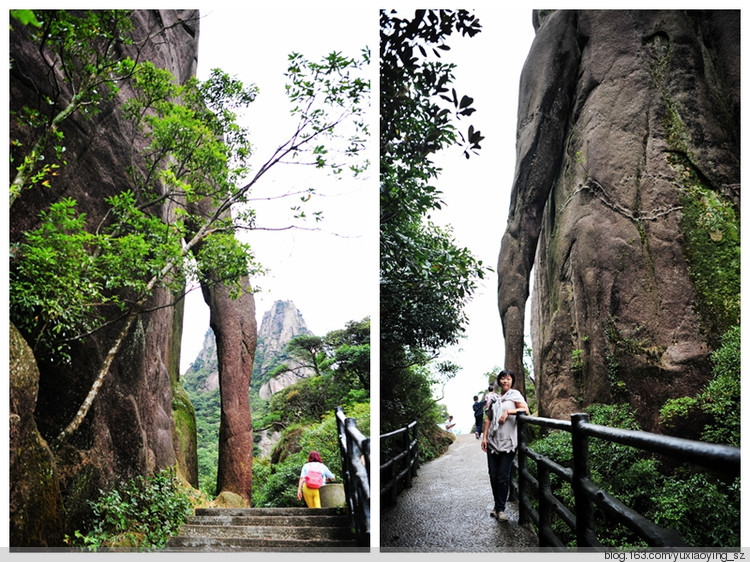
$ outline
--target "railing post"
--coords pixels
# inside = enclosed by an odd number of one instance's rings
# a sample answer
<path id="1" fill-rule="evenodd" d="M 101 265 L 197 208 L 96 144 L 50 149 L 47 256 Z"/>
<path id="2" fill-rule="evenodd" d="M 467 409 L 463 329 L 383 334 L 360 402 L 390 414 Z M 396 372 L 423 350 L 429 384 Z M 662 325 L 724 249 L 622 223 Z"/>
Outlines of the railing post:
<path id="1" fill-rule="evenodd" d="M 396 505 L 397 495 L 404 489 L 412 487 L 412 480 L 416 477 L 419 465 L 418 458 L 418 424 L 416 420 L 399 429 L 380 436 L 382 453 L 383 449 L 382 445 L 385 438 L 392 439 L 393 446 L 389 447 L 390 457 L 385 463 L 381 462 L 380 468 L 381 472 L 381 497 L 388 501 L 390 505 Z M 394 449 L 398 451 L 394 456 Z"/>
<path id="2" fill-rule="evenodd" d="M 538 475 L 538 483 L 539 489 L 538 494 L 539 534 L 539 547 L 553 546 L 548 543 L 548 537 L 553 536 L 552 519 L 552 504 L 550 500 L 551 491 L 550 472 L 549 468 L 543 463 L 537 463 Z"/>
<path id="3" fill-rule="evenodd" d="M 410 451 L 411 451 L 410 444 L 410 434 L 409 429 L 407 425 L 403 434 L 403 450 L 405 454 L 403 458 L 405 462 L 404 467 L 406 472 L 405 479 L 405 488 L 411 488 L 412 484 L 411 456 Z"/>
<path id="4" fill-rule="evenodd" d="M 572 449 L 573 453 L 572 486 L 575 502 L 576 530 L 577 546 L 582 547 L 591 547 L 597 544 L 594 527 L 593 505 L 585 490 L 584 484 L 589 480 L 588 449 L 588 438 L 580 429 L 581 424 L 588 422 L 588 414 L 584 413 L 571 414 Z"/>
<path id="5" fill-rule="evenodd" d="M 356 454 L 353 445 L 353 441 L 350 435 L 350 427 L 356 426 L 355 420 L 352 418 L 345 418 L 343 427 L 346 450 L 346 474 L 345 489 L 348 498 L 350 494 L 354 498 L 356 494 L 356 490 L 353 479 L 354 471 L 353 459 Z M 353 508 L 353 502 L 349 502 L 351 503 Z"/>
<path id="6" fill-rule="evenodd" d="M 419 460 L 418 437 L 418 421 L 415 421 L 412 429 L 413 433 L 413 436 L 410 442 L 410 447 L 413 440 L 414 446 L 411 451 L 410 459 L 412 474 L 416 477 L 419 466 Z"/>
<path id="7" fill-rule="evenodd" d="M 525 450 L 527 443 L 526 427 L 525 418 L 522 411 L 516 414 L 517 425 L 518 445 L 518 475 L 517 473 L 518 485 L 519 525 L 525 525 L 531 520 L 526 506 L 528 505 L 528 483 L 525 477 L 527 470 L 527 458 Z"/>
<path id="8" fill-rule="evenodd" d="M 345 417 L 342 407 L 336 407 L 336 416 L 339 446 L 341 455 L 342 475 L 346 496 L 346 501 L 352 525 L 359 545 L 364 546 L 369 546 L 370 530 L 370 491 L 368 470 L 370 449 L 369 444 L 369 439 L 365 438 L 357 428 L 355 419 Z M 364 456 L 364 465 L 360 470 L 360 460 Z"/>

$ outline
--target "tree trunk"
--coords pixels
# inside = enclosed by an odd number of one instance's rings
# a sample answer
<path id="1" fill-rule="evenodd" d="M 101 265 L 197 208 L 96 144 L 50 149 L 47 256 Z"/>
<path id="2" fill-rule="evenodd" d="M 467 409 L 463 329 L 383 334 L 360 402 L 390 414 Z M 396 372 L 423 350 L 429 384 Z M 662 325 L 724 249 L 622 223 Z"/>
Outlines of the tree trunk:
<path id="1" fill-rule="evenodd" d="M 249 399 L 249 388 L 257 339 L 257 328 L 254 295 L 247 291 L 235 300 L 231 298 L 226 287 L 219 284 L 203 288 L 204 298 L 210 309 L 210 325 L 216 338 L 221 406 L 221 417 L 219 435 L 219 460 L 217 478 L 217 492 L 230 491 L 243 497 L 251 506 L 253 437 Z M 243 284 L 249 292 L 249 284 L 245 278 Z"/>

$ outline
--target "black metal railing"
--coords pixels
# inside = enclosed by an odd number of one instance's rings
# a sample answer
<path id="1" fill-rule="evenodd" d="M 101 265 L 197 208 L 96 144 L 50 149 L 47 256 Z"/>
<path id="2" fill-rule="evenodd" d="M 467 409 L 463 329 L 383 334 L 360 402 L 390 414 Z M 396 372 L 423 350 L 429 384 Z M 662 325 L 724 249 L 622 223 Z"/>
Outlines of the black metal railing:
<path id="1" fill-rule="evenodd" d="M 646 451 L 657 453 L 682 461 L 710 468 L 731 476 L 740 475 L 740 448 L 638 431 L 621 429 L 589 423 L 587 413 L 572 414 L 570 421 L 534 417 L 521 414 L 517 415 L 519 440 L 517 466 L 518 479 L 517 488 L 519 503 L 519 524 L 534 523 L 537 528 L 540 547 L 564 548 L 562 541 L 554 534 L 552 525 L 555 514 L 575 533 L 577 547 L 602 548 L 597 538 L 594 517 L 594 504 L 611 519 L 627 527 L 650 546 L 659 547 L 685 546 L 677 531 L 661 528 L 597 486 L 590 480 L 588 446 L 588 438 L 592 437 L 630 446 Z M 570 432 L 573 455 L 572 468 L 563 467 L 551 459 L 532 450 L 526 441 L 526 425 L 533 425 Z M 575 504 L 572 511 L 553 495 L 550 480 L 552 473 L 571 485 Z M 536 463 L 537 478 L 529 472 L 527 464 L 530 459 Z M 531 488 L 536 492 L 538 510 L 533 507 L 530 495 Z"/>
<path id="2" fill-rule="evenodd" d="M 385 459 L 380 466 L 381 488 L 381 503 L 385 505 L 396 505 L 397 496 L 402 490 L 410 487 L 419 467 L 418 454 L 417 422 L 416 420 L 401 428 L 380 436 L 381 458 Z"/>
<path id="3" fill-rule="evenodd" d="M 348 510 L 351 518 L 358 546 L 370 546 L 370 439 L 364 436 L 357 428 L 355 419 L 346 417 L 341 407 L 336 407 L 336 415 L 339 446 L 342 464 L 342 478 L 344 485 Z"/>

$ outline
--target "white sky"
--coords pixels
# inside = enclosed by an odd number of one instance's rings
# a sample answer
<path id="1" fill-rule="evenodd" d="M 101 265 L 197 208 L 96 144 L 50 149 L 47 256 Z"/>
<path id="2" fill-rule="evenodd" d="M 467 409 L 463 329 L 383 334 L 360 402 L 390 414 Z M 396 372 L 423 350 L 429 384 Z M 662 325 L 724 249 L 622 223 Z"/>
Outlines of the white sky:
<path id="1" fill-rule="evenodd" d="M 254 231 L 245 238 L 252 246 L 257 258 L 271 272 L 257 280 L 256 308 L 258 323 L 276 300 L 292 300 L 302 314 L 309 329 L 319 336 L 342 327 L 350 320 L 360 320 L 376 309 L 378 273 L 377 264 L 377 156 L 370 155 L 371 167 L 364 178 L 353 180 L 350 175 L 334 180 L 309 168 L 278 166 L 260 181 L 254 193 L 262 197 L 313 187 L 321 194 L 306 205 L 309 214 L 314 210 L 324 210 L 324 222 L 307 225 L 317 230 Z M 293 10 L 280 10 L 276 3 L 246 5 L 215 2 L 201 6 L 198 76 L 204 80 L 212 68 L 220 68 L 248 85 L 254 83 L 261 91 L 249 109 L 246 122 L 255 145 L 256 169 L 291 135 L 295 123 L 289 116 L 290 105 L 284 90 L 288 53 L 295 51 L 316 62 L 333 50 L 357 58 L 361 49 L 377 40 L 377 10 L 337 9 L 337 20 L 318 3 L 295 6 Z M 184 373 L 200 349 L 208 326 L 209 314 L 200 292 L 196 290 L 187 297 L 181 369 Z M 283 227 L 291 224 L 289 207 L 299 203 L 298 196 L 279 201 L 257 203 L 257 224 L 266 227 Z M 377 140 L 376 109 L 371 114 L 371 139 Z M 377 49 L 370 55 L 377 57 Z"/>
<path id="2" fill-rule="evenodd" d="M 467 160 L 459 149 L 448 151 L 441 160 L 443 171 L 437 185 L 444 193 L 445 207 L 434 219 L 451 224 L 458 244 L 464 245 L 492 271 L 480 283 L 467 309 L 469 323 L 464 340 L 443 355 L 463 368 L 456 377 L 446 385 L 444 402 L 453 416 L 457 430 L 463 433 L 471 432 L 473 424 L 472 397 L 487 387 L 485 373 L 503 365 L 505 352 L 496 295 L 496 268 L 501 238 L 506 228 L 515 163 L 515 140 L 520 73 L 534 36 L 531 8 L 497 3 L 494 7 L 476 8 L 483 30 L 475 37 L 463 40 L 452 36 L 448 42 L 452 49 L 443 58 L 457 63 L 455 86 L 459 95 L 465 94 L 474 98 L 475 112 L 460 130 L 465 130 L 470 122 L 485 136 L 480 152 Z"/>
<path id="3" fill-rule="evenodd" d="M 437 221 L 453 224 L 458 244 L 466 246 L 493 271 L 483 280 L 467 310 L 471 320 L 464 342 L 443 356 L 463 366 L 460 374 L 447 385 L 445 402 L 461 430 L 468 432 L 473 421 L 471 409 L 472 395 L 486 386 L 482 374 L 503 363 L 504 349 L 495 293 L 496 278 L 494 270 L 507 216 L 515 159 L 515 136 L 518 87 L 521 69 L 533 37 L 530 7 L 509 7 L 498 4 L 475 9 L 484 29 L 471 40 L 454 33 L 448 44 L 452 47 L 443 60 L 457 63 L 455 86 L 460 93 L 472 96 L 477 110 L 470 120 L 486 137 L 479 155 L 466 160 L 458 149 L 442 154 L 444 171 L 438 183 L 448 207 L 432 216 Z M 258 322 L 275 300 L 293 300 L 310 328 L 318 336 L 342 327 L 348 321 L 377 316 L 378 260 L 377 229 L 378 185 L 375 155 L 368 181 L 338 182 L 330 191 L 340 194 L 348 189 L 352 193 L 326 199 L 324 231 L 254 232 L 248 238 L 261 262 L 273 271 L 258 281 L 263 290 L 256 298 Z M 210 69 L 217 66 L 247 83 L 255 83 L 261 88 L 248 122 L 262 159 L 281 141 L 288 110 L 283 88 L 288 53 L 294 49 L 313 59 L 335 50 L 354 55 L 369 40 L 373 60 L 371 71 L 372 85 L 378 85 L 378 8 L 366 8 L 353 3 L 346 13 L 338 2 L 298 6 L 280 22 L 276 5 L 231 8 L 220 2 L 202 7 L 198 76 L 204 78 Z M 186 370 L 200 349 L 208 326 L 208 311 L 198 290 L 188 297 L 181 369 Z M 286 188 L 284 177 L 279 174 L 262 190 Z M 397 7 L 406 18 L 415 8 L 399 1 Z M 377 118 L 373 113 L 372 141 L 377 144 Z M 352 236 L 344 239 L 330 232 Z M 258 222 L 264 224 L 261 207 Z M 325 9 L 335 3 L 337 10 Z"/>

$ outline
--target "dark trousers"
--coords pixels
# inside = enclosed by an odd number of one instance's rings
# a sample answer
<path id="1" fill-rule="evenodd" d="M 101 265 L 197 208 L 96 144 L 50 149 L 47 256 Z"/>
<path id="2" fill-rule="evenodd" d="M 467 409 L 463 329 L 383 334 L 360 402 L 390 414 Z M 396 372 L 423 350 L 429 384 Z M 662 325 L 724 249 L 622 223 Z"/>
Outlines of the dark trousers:
<path id="1" fill-rule="evenodd" d="M 499 512 L 504 511 L 508 495 L 509 490 L 511 470 L 515 452 L 503 453 L 494 453 L 487 451 L 488 470 L 494 501 L 494 510 Z"/>
<path id="2" fill-rule="evenodd" d="M 477 433 L 481 436 L 483 432 L 483 417 L 479 416 L 475 417 L 475 432 Z"/>

